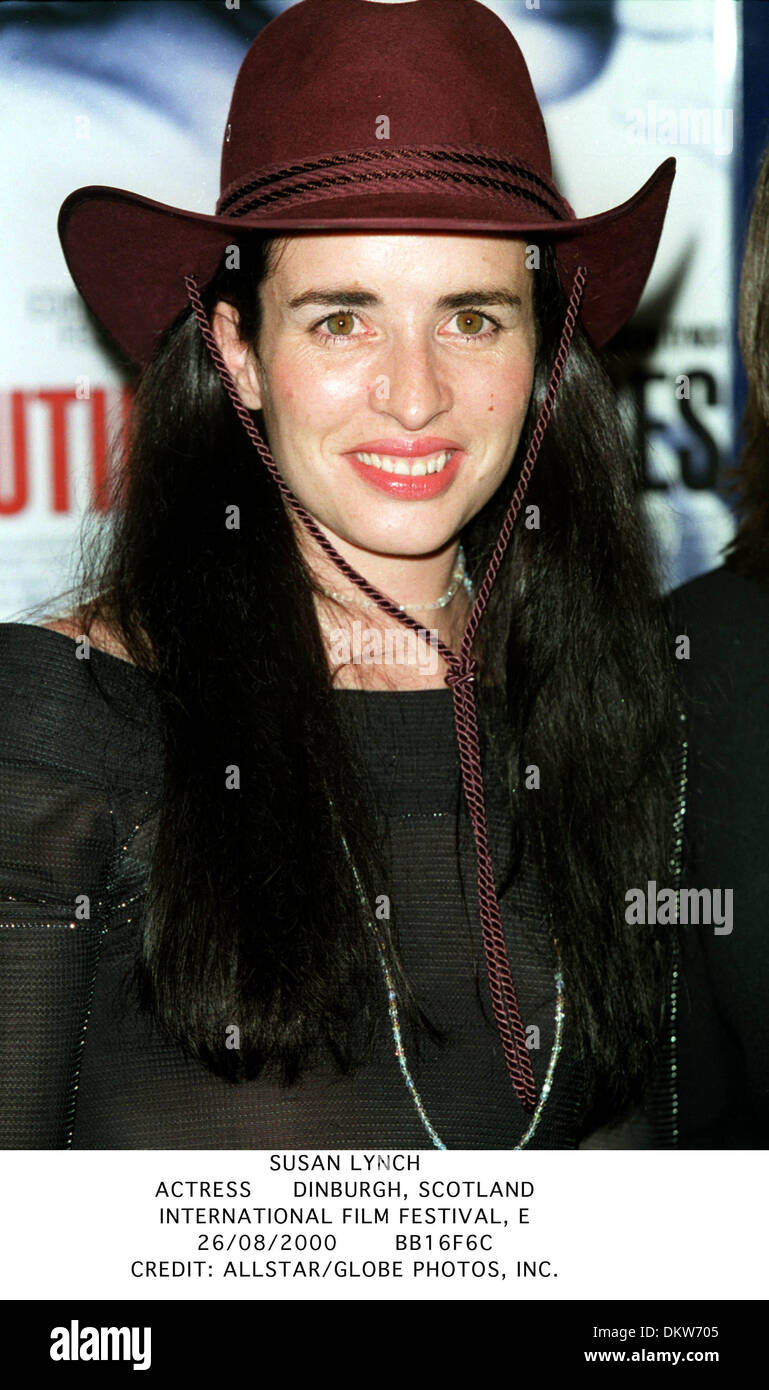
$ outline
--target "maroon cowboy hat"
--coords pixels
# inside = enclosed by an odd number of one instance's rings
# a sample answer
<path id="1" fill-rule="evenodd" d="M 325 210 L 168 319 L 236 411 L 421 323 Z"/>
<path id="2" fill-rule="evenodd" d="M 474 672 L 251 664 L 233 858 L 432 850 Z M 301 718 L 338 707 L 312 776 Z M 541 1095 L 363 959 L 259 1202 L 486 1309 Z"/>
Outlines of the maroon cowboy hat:
<path id="1" fill-rule="evenodd" d="M 628 201 L 606 212 L 580 219 L 555 186 L 543 119 L 522 54 L 507 26 L 479 0 L 417 0 L 396 4 L 359 0 L 302 0 L 268 23 L 247 51 L 236 81 L 223 141 L 220 196 L 215 216 L 185 211 L 121 189 L 90 185 L 70 193 L 60 209 L 58 229 L 68 267 L 83 298 L 119 346 L 137 363 L 147 364 L 162 333 L 186 305 L 185 275 L 205 285 L 244 228 L 280 232 L 355 230 L 508 233 L 554 237 L 560 277 L 566 293 L 579 263 L 588 269 L 581 321 L 596 348 L 610 339 L 633 313 L 653 263 L 675 171 L 675 160 L 669 157 Z"/>

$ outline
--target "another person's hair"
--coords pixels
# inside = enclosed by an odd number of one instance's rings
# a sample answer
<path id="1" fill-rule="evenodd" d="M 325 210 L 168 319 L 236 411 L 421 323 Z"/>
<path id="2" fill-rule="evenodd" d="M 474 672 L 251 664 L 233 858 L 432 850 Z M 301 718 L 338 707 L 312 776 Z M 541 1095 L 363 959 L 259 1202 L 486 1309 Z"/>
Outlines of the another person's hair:
<path id="1" fill-rule="evenodd" d="M 756 581 L 769 584 L 769 150 L 768 146 L 762 160 L 755 189 L 741 272 L 738 324 L 739 343 L 747 380 L 747 398 L 742 422 L 743 444 L 738 465 L 730 482 L 730 491 L 738 493 L 737 509 L 739 521 L 737 533 L 724 553 L 728 567 Z"/>
<path id="2" fill-rule="evenodd" d="M 114 470 L 110 525 L 85 540 L 79 613 L 86 633 L 97 618 L 111 627 L 139 667 L 152 673 L 161 713 L 165 758 L 142 953 L 135 977 L 140 1004 L 194 1056 L 231 1081 L 254 1078 L 267 1063 L 292 1082 L 323 1052 L 345 1070 L 364 1058 L 375 1012 L 385 1007 L 379 963 L 339 838 L 342 829 L 370 900 L 390 889 L 380 857 L 380 815 L 342 720 L 314 607 L 313 590 L 281 497 L 228 400 L 191 312 L 185 311 L 164 336 L 138 387 L 122 464 Z M 626 889 L 669 880 L 676 754 L 672 659 L 649 546 L 638 510 L 640 469 L 603 368 L 579 327 L 526 499 L 540 508 L 541 530 L 527 529 L 519 518 L 482 625 L 485 681 L 503 685 L 510 715 L 503 753 L 510 784 L 525 787 L 524 768 L 539 767 L 540 788 L 510 796 L 518 814 L 508 863 L 494 868 L 509 883 L 528 839 L 539 866 L 562 955 L 567 995 L 567 1024 L 581 1053 L 595 1122 L 639 1101 L 655 1064 L 671 960 L 670 927 L 628 927 L 624 919 Z M 539 338 L 534 388 L 518 451 L 500 488 L 462 534 L 470 572 L 477 582 L 490 558 L 548 381 L 566 309 L 551 246 L 544 245 L 533 291 Z M 221 270 L 203 295 L 208 317 L 219 298 L 236 306 L 244 335 L 259 350 L 261 281 L 269 271 L 276 244 L 252 239 L 240 272 Z M 412 1042 L 433 1029 L 404 977 L 396 921 L 380 923 Z M 240 790 L 226 790 L 225 769 L 239 767 Z M 226 1047 L 228 1024 L 240 1027 L 240 1049 Z M 239 508 L 239 529 L 224 524 L 231 507 Z"/>

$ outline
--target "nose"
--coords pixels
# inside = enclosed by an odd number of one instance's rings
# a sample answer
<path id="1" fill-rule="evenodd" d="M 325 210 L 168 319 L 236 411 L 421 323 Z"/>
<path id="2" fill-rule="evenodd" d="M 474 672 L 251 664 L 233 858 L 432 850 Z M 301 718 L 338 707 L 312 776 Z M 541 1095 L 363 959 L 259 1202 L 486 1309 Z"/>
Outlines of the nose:
<path id="1" fill-rule="evenodd" d="M 393 418 L 405 429 L 415 431 L 423 428 L 436 417 L 450 410 L 453 403 L 453 393 L 447 378 L 445 363 L 440 362 L 440 351 L 416 330 L 397 335 L 391 342 L 388 353 L 379 359 L 377 373 L 371 388 L 371 406 L 376 413 Z"/>

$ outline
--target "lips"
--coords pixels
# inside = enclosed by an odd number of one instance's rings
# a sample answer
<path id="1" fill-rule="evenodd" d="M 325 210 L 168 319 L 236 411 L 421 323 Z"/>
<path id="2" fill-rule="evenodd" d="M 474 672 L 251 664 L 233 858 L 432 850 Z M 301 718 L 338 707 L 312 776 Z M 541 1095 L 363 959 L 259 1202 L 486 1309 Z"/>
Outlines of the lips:
<path id="1" fill-rule="evenodd" d="M 367 442 L 344 455 L 359 475 L 372 486 L 398 498 L 415 500 L 433 497 L 448 489 L 456 475 L 465 453 L 456 442 L 436 437 L 425 437 L 415 440 L 381 439 Z"/>

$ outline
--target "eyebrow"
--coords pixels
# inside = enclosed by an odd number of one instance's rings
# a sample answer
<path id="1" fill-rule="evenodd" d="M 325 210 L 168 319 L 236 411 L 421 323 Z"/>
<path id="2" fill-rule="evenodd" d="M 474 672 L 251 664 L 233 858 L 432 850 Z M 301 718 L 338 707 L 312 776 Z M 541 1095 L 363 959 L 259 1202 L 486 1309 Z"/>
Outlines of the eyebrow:
<path id="1" fill-rule="evenodd" d="M 288 308 L 297 309 L 309 305 L 329 306 L 343 303 L 351 307 L 360 308 L 376 306 L 383 303 L 378 296 L 370 292 L 340 287 L 311 289 L 288 300 Z M 482 289 L 471 289 L 442 296 L 435 302 L 438 310 L 460 310 L 466 307 L 499 304 L 511 309 L 521 306 L 522 301 L 520 296 L 503 287 L 494 287 Z"/>

